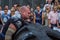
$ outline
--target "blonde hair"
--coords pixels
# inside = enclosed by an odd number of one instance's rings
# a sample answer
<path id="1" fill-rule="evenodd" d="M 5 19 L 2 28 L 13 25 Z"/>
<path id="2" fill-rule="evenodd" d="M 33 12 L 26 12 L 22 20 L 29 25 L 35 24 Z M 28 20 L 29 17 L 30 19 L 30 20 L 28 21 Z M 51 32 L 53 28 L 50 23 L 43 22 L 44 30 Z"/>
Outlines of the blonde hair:
<path id="1" fill-rule="evenodd" d="M 56 7 L 58 10 L 58 6 L 55 6 L 54 4 L 53 9 Z"/>
<path id="2" fill-rule="evenodd" d="M 60 5 L 58 5 L 58 8 L 60 8 Z"/>
<path id="3" fill-rule="evenodd" d="M 13 12 L 15 12 L 15 10 L 13 6 L 11 9 L 11 17 L 12 16 L 16 13 L 12 13 Z"/>
<path id="4" fill-rule="evenodd" d="M 11 11 L 15 11 L 14 6 L 13 8 L 12 6 Z"/>

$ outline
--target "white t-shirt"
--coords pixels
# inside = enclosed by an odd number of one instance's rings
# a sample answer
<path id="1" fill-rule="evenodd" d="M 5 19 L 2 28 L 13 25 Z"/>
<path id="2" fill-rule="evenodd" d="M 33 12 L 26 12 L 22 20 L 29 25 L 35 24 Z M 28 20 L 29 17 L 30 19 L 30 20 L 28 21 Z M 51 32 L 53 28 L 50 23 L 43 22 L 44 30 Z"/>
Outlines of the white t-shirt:
<path id="1" fill-rule="evenodd" d="M 8 10 L 7 14 L 10 14 L 11 12 L 12 11 Z M 3 12 L 4 14 L 4 11 Z"/>

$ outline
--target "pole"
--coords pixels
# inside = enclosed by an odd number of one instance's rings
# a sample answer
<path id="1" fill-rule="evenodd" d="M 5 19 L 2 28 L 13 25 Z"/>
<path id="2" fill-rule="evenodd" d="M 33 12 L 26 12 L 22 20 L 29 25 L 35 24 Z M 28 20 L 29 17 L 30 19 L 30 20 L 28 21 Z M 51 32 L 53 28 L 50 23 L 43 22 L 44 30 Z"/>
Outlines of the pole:
<path id="1" fill-rule="evenodd" d="M 0 6 L 1 4 L 1 0 L 0 1 Z"/>
<path id="2" fill-rule="evenodd" d="M 9 0 L 9 10 L 12 6 L 12 0 Z"/>
<path id="3" fill-rule="evenodd" d="M 32 1 L 32 8 L 35 8 L 33 7 L 34 3 L 33 5 L 33 0 Z"/>

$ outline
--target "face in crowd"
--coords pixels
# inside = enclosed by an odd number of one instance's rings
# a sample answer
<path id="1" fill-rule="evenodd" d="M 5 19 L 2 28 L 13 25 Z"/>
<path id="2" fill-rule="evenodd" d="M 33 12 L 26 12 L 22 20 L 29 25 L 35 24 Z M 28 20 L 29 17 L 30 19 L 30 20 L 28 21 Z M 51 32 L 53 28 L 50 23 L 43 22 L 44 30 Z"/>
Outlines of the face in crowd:
<path id="1" fill-rule="evenodd" d="M 6 15 L 8 11 L 5 7 L 4 12 Z"/>
<path id="2" fill-rule="evenodd" d="M 30 9 L 30 6 L 28 4 L 27 7 L 28 8 Z"/>
<path id="3" fill-rule="evenodd" d="M 14 6 L 11 10 L 11 15 L 12 17 L 15 13 L 15 11 Z"/>
<path id="4" fill-rule="evenodd" d="M 20 10 L 20 5 L 17 5 L 16 7 L 19 12 Z"/>
<path id="5" fill-rule="evenodd" d="M 15 4 L 14 7 L 15 10 L 17 10 L 17 4 Z"/>
<path id="6" fill-rule="evenodd" d="M 55 13 L 57 10 L 57 6 L 54 6 L 53 9 Z"/>
<path id="7" fill-rule="evenodd" d="M 50 6 L 47 6 L 46 8 L 46 12 L 50 12 L 50 8 L 51 10 Z"/>
<path id="8" fill-rule="evenodd" d="M 58 6 L 58 10 L 60 10 L 60 3 Z"/>
<path id="9" fill-rule="evenodd" d="M 52 0 L 45 0 L 49 3 L 47 4 L 51 4 Z"/>
<path id="10" fill-rule="evenodd" d="M 36 8 L 39 12 L 40 10 L 40 6 L 37 6 Z"/>

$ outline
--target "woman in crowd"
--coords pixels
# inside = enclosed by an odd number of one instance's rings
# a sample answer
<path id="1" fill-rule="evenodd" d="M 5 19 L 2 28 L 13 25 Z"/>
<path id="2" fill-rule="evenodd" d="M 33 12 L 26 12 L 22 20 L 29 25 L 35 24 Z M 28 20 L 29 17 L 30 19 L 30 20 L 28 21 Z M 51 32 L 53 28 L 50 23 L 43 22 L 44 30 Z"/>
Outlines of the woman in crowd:
<path id="1" fill-rule="evenodd" d="M 30 18 L 33 23 L 37 23 L 35 22 L 36 18 L 35 14 L 33 10 L 34 9 L 31 9 L 31 13 L 30 16 L 31 14 Z"/>
<path id="2" fill-rule="evenodd" d="M 46 11 L 42 13 L 42 24 L 44 24 L 44 26 L 48 26 L 48 16 L 51 8 L 49 7 L 51 6 L 47 6 L 46 9 Z"/>

